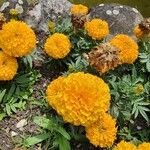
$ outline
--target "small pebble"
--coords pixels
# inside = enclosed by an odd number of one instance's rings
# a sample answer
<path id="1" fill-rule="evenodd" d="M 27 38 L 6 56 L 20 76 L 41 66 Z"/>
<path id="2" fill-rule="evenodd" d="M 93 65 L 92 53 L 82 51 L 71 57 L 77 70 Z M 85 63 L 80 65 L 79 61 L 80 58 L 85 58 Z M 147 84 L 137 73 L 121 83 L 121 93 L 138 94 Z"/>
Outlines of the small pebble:
<path id="1" fill-rule="evenodd" d="M 27 120 L 25 119 L 20 120 L 16 125 L 16 128 L 21 128 L 27 125 Z"/>
<path id="2" fill-rule="evenodd" d="M 104 4 L 100 4 L 99 6 L 102 7 L 100 6 L 104 6 Z"/>

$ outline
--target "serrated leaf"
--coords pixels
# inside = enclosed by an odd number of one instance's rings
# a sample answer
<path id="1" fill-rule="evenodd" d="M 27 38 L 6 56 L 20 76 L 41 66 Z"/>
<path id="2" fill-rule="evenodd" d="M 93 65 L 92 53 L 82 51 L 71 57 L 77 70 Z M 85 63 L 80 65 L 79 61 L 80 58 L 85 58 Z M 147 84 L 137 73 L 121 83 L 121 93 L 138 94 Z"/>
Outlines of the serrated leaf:
<path id="1" fill-rule="evenodd" d="M 62 135 L 67 139 L 70 140 L 71 139 L 70 135 L 66 132 L 66 130 L 62 128 L 62 127 L 55 123 L 51 120 L 47 118 L 43 117 L 34 117 L 34 120 L 33 121 L 40 126 L 51 131 L 54 131 L 61 134 Z"/>

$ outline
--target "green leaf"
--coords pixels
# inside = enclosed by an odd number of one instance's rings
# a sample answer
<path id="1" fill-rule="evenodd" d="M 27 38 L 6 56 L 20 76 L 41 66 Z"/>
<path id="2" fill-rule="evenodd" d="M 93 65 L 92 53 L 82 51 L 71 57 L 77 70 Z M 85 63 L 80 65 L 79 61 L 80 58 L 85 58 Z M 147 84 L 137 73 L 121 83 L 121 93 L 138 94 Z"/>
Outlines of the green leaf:
<path id="1" fill-rule="evenodd" d="M 55 131 L 55 132 L 59 133 L 67 139 L 70 140 L 71 139 L 70 135 L 66 132 L 66 130 L 59 125 L 54 122 L 52 122 L 54 121 L 44 117 L 34 117 L 33 121 L 40 126 L 51 131 Z"/>
<path id="2" fill-rule="evenodd" d="M 6 113 L 0 113 L 0 121 L 4 119 L 3 118 L 7 116 Z"/>
<path id="3" fill-rule="evenodd" d="M 49 133 L 45 133 L 43 134 L 31 137 L 29 137 L 25 139 L 23 144 L 25 147 L 29 147 L 39 143 L 49 138 Z"/>
<path id="4" fill-rule="evenodd" d="M 4 90 L 0 93 L 0 103 L 1 103 L 6 92 L 6 89 Z"/>
<path id="5" fill-rule="evenodd" d="M 146 67 L 147 71 L 150 72 L 150 59 L 148 62 L 147 60 Z"/>
<path id="6" fill-rule="evenodd" d="M 59 149 L 62 150 L 71 150 L 70 143 L 64 136 L 60 135 L 59 134 L 57 138 L 58 142 L 57 140 L 59 147 Z"/>
<path id="7" fill-rule="evenodd" d="M 6 100 L 4 101 L 9 101 L 12 97 L 12 96 L 14 93 L 16 88 L 15 84 L 12 84 L 10 89 L 8 93 L 7 94 Z"/>

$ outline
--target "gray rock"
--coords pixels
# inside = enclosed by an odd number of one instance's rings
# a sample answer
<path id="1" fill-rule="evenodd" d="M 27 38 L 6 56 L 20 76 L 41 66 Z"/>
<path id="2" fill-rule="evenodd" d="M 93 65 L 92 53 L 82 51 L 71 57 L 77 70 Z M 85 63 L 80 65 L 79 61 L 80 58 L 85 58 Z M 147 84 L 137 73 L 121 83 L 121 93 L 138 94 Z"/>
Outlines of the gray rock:
<path id="1" fill-rule="evenodd" d="M 56 22 L 60 19 L 58 18 L 65 18 L 69 16 L 70 8 L 72 5 L 69 1 L 65 0 L 39 0 L 39 3 L 32 8 L 32 9 L 28 11 L 28 14 L 26 18 L 25 19 L 27 23 L 31 25 L 31 27 L 36 28 L 34 29 L 46 32 L 48 31 L 48 25 L 47 25 L 49 20 L 51 20 Z"/>
<path id="2" fill-rule="evenodd" d="M 110 33 L 111 35 L 115 35 L 119 33 L 127 34 L 129 35 L 133 35 L 133 30 L 136 25 L 140 23 L 143 19 L 143 18 L 140 12 L 136 9 L 128 6 L 117 4 L 99 4 L 101 5 L 92 8 L 90 13 L 89 16 L 90 19 L 95 18 L 100 18 L 107 21 L 109 24 L 110 29 Z"/>

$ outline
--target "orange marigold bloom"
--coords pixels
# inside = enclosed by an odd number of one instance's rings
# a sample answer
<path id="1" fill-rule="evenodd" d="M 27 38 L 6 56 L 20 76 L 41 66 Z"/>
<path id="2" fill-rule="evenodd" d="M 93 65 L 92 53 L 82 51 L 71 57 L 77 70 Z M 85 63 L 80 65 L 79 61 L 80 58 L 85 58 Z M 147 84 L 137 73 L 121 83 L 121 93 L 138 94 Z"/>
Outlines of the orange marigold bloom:
<path id="1" fill-rule="evenodd" d="M 95 122 L 86 127 L 86 136 L 93 145 L 98 146 L 103 148 L 106 147 L 111 147 L 113 145 L 114 141 L 116 138 L 117 128 L 115 127 L 116 123 L 116 120 L 112 118 L 109 114 L 103 113 L 105 114 L 101 115 L 99 119 Z"/>
<path id="2" fill-rule="evenodd" d="M 14 58 L 8 55 L 1 51 L 0 52 L 0 79 L 1 81 L 12 80 L 16 74 L 17 73 L 18 65 L 16 58 Z"/>
<path id="3" fill-rule="evenodd" d="M 56 59 L 60 59 L 65 57 L 70 51 L 71 47 L 71 43 L 69 39 L 66 35 L 60 33 L 56 33 L 54 34 L 47 39 L 46 42 L 44 46 L 46 53 L 50 56 Z"/>
<path id="4" fill-rule="evenodd" d="M 86 74 L 82 72 L 77 72 L 79 73 L 73 73 L 71 74 L 67 77 L 60 77 L 57 79 L 51 82 L 47 89 L 47 98 L 49 103 L 58 113 L 58 114 L 62 115 L 63 119 L 67 122 L 69 122 L 75 125 L 82 125 L 84 126 L 91 123 L 92 122 L 97 120 L 100 113 L 105 112 L 107 111 L 110 105 L 110 91 L 108 85 L 100 78 L 96 76 L 86 73 Z"/>
<path id="5" fill-rule="evenodd" d="M 113 147 L 113 150 L 137 150 L 136 146 L 133 144 L 129 142 L 122 141 L 118 144 L 117 145 L 114 149 Z M 145 150 L 146 150 L 146 149 L 145 148 Z"/>
<path id="6" fill-rule="evenodd" d="M 31 53 L 35 47 L 36 43 L 36 39 L 35 35 L 33 31 L 26 23 L 19 21 L 11 20 L 11 21 L 3 25 L 3 27 L 1 31 L 0 32 L 0 48 L 7 54 L 14 57 L 20 57 L 25 56 Z"/>
<path id="7" fill-rule="evenodd" d="M 138 27 L 140 26 L 136 26 L 134 29 L 134 34 L 135 34 L 137 38 L 141 38 L 143 35 L 143 31 Z"/>
<path id="8" fill-rule="evenodd" d="M 100 40 L 105 37 L 109 34 L 109 29 L 108 24 L 107 22 L 100 19 L 94 19 L 90 21 L 85 23 L 85 29 L 90 37 L 91 37 L 96 40 Z"/>
<path id="9" fill-rule="evenodd" d="M 132 64 L 138 57 L 139 52 L 138 50 L 138 46 L 136 42 L 130 37 L 126 35 L 122 34 L 119 34 L 117 35 L 113 38 L 111 39 L 110 44 L 112 44 L 114 46 L 118 47 L 119 51 L 120 49 L 119 53 L 119 57 L 122 63 Z"/>
<path id="10" fill-rule="evenodd" d="M 150 143 L 143 142 L 145 143 L 140 144 L 137 149 L 138 150 L 150 150 Z"/>
<path id="11" fill-rule="evenodd" d="M 73 5 L 73 7 L 71 9 L 71 14 L 74 15 L 80 15 L 78 14 L 86 15 L 88 12 L 88 7 L 87 7 L 83 5 L 79 4 L 77 5 Z"/>

